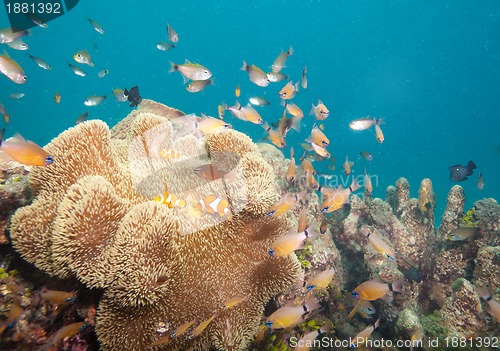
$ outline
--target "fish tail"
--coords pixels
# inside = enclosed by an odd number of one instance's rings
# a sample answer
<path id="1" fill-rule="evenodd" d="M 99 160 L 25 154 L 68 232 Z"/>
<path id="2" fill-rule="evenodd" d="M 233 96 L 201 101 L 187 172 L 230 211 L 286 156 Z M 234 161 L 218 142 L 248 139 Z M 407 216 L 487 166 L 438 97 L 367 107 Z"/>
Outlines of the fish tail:
<path id="1" fill-rule="evenodd" d="M 475 289 L 476 293 L 482 298 L 486 301 L 488 301 L 492 298 L 491 297 L 489 290 L 485 287 L 477 287 L 476 285 Z"/>
<path id="2" fill-rule="evenodd" d="M 292 119 L 291 128 L 298 132 L 300 132 L 301 126 L 301 118 L 297 117 L 293 117 Z"/>
<path id="3" fill-rule="evenodd" d="M 170 62 L 171 67 L 168 72 L 169 73 L 171 73 L 178 70 L 178 65 L 171 61 Z"/>
<path id="4" fill-rule="evenodd" d="M 241 110 L 242 106 L 236 98 L 236 100 L 235 105 L 233 107 L 238 110 Z"/>
<path id="5" fill-rule="evenodd" d="M 401 293 L 402 291 L 402 287 L 403 279 L 399 279 L 395 281 L 391 284 L 392 291 Z"/>
<path id="6" fill-rule="evenodd" d="M 476 169 L 477 168 L 474 162 L 471 160 L 470 162 L 469 160 L 467 167 L 469 171 L 472 175 L 472 170 Z"/>
<path id="7" fill-rule="evenodd" d="M 305 312 L 310 312 L 315 310 L 321 308 L 321 305 L 318 300 L 314 297 L 312 297 L 304 304 L 304 308 Z"/>
<path id="8" fill-rule="evenodd" d="M 311 115 L 315 114 L 315 110 L 314 112 L 315 108 L 314 103 L 312 103 L 312 109 L 310 111 L 309 115 Z"/>
<path id="9" fill-rule="evenodd" d="M 352 183 L 349 188 L 349 189 L 351 192 L 355 192 L 357 190 L 361 187 L 358 182 L 357 179 L 358 178 L 354 178 L 353 182 Z"/>
<path id="10" fill-rule="evenodd" d="M 268 123 L 267 122 L 263 122 L 265 123 L 261 124 L 262 128 L 267 131 L 269 131 L 271 129 Z"/>
<path id="11" fill-rule="evenodd" d="M 248 67 L 249 67 L 247 63 L 246 64 L 245 60 L 243 60 L 243 67 L 242 65 L 241 70 L 247 71 Z"/>
<path id="12" fill-rule="evenodd" d="M 380 316 L 373 325 L 374 329 L 377 329 L 379 327 L 380 323 Z"/>

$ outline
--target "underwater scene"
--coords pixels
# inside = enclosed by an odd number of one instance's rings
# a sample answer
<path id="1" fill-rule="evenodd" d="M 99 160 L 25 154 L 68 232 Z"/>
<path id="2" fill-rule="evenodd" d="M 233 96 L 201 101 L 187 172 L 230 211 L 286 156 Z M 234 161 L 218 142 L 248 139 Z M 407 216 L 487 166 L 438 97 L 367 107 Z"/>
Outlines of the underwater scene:
<path id="1" fill-rule="evenodd" d="M 0 11 L 0 328 L 0 350 L 142 351 L 149 350 L 279 351 L 294 350 L 500 350 L 500 80 L 500 1 L 464 1 L 261 0 L 249 1 L 5 1 Z"/>

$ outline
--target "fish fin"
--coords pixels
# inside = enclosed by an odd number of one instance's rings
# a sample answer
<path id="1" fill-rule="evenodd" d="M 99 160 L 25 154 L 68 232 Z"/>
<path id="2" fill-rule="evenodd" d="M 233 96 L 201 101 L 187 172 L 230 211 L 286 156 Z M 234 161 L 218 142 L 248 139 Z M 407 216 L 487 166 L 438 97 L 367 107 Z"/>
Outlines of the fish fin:
<path id="1" fill-rule="evenodd" d="M 290 158 L 293 159 L 294 157 L 294 150 L 292 146 L 290 149 Z"/>
<path id="2" fill-rule="evenodd" d="M 240 70 L 247 71 L 248 65 L 245 61 L 244 59 L 243 61 L 243 65 Z"/>
<path id="3" fill-rule="evenodd" d="M 265 122 L 261 124 L 261 126 L 264 130 L 269 131 L 271 129 L 268 123 L 266 122 Z"/>
<path id="4" fill-rule="evenodd" d="M 351 192 L 355 192 L 356 191 L 361 187 L 359 183 L 358 182 L 357 178 L 354 178 L 354 179 L 350 186 L 349 185 L 349 189 Z"/>
<path id="5" fill-rule="evenodd" d="M 224 110 L 229 110 L 229 107 L 226 103 L 222 102 L 221 105 L 222 106 Z"/>
<path id="6" fill-rule="evenodd" d="M 285 111 L 286 111 L 286 107 L 287 105 L 286 101 L 282 99 L 279 104 L 280 106 L 284 106 L 285 107 Z"/>
<path id="7" fill-rule="evenodd" d="M 393 282 L 392 283 L 392 291 L 398 292 L 401 293 L 402 291 L 402 287 L 403 279 L 401 278 Z"/>
<path id="8" fill-rule="evenodd" d="M 347 320 L 351 319 L 359 309 L 361 306 L 361 300 L 359 300 L 354 307 L 347 317 Z"/>
<path id="9" fill-rule="evenodd" d="M 474 162 L 471 160 L 470 162 L 469 160 L 467 167 L 469 171 L 470 173 L 471 171 L 471 174 L 468 175 L 471 175 L 472 173 L 472 169 L 473 170 L 477 168 Z"/>
<path id="10" fill-rule="evenodd" d="M 178 65 L 171 61 L 170 62 L 171 67 L 168 72 L 169 73 L 171 73 L 177 70 L 178 70 Z"/>
<path id="11" fill-rule="evenodd" d="M 294 89 L 297 94 L 299 91 L 299 82 L 298 80 L 294 86 Z"/>
<path id="12" fill-rule="evenodd" d="M 309 115 L 313 115 L 316 113 L 314 111 L 315 107 L 313 102 L 312 105 L 312 109 L 310 111 Z"/>
<path id="13" fill-rule="evenodd" d="M 183 84 L 185 84 L 190 81 L 190 79 L 186 77 L 183 75 L 182 74 L 183 80 Z"/>
<path id="14" fill-rule="evenodd" d="M 234 108 L 238 110 L 241 110 L 242 107 L 238 100 L 236 99 L 235 103 L 233 107 Z"/>
<path id="15" fill-rule="evenodd" d="M 224 178 L 229 179 L 227 180 L 233 181 L 233 182 L 237 180 L 238 172 L 236 167 L 229 172 L 224 175 Z"/>
<path id="16" fill-rule="evenodd" d="M 292 119 L 291 128 L 298 132 L 300 132 L 301 126 L 301 120 L 302 118 L 297 117 L 293 117 Z"/>
<path id="17" fill-rule="evenodd" d="M 13 141 L 18 142 L 27 142 L 23 136 L 17 132 L 13 135 L 12 139 Z M 34 143 L 30 141 L 33 145 Z"/>
<path id="18" fill-rule="evenodd" d="M 192 62 L 187 59 L 185 59 L 185 64 L 194 64 Z"/>

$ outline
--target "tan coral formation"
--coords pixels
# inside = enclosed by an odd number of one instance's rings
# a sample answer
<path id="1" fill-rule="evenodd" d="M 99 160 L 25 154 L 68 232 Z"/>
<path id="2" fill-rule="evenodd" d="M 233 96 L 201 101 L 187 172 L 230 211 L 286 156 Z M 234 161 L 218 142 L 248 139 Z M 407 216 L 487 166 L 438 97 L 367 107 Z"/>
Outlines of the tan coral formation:
<path id="1" fill-rule="evenodd" d="M 267 252 L 273 241 L 289 228 L 285 217 L 272 218 L 264 214 L 276 198 L 272 169 L 262 158 L 251 140 L 243 134 L 232 130 L 199 138 L 187 135 L 174 138 L 172 125 L 184 113 L 145 99 L 140 107 L 110 132 L 106 124 L 100 121 L 85 122 L 64 132 L 46 147 L 56 161 L 51 166 L 36 168 L 30 173 L 30 184 L 37 196 L 31 205 L 18 210 L 12 220 L 11 233 L 14 246 L 25 259 L 50 274 L 62 277 L 75 276 L 89 287 L 104 289 L 104 296 L 99 305 L 96 329 L 103 350 L 143 350 L 163 335 L 156 332 L 162 322 L 172 329 L 195 319 L 198 323 L 215 314 L 215 319 L 200 336 L 188 340 L 188 333 L 156 349 L 243 350 L 256 332 L 265 303 L 272 297 L 295 283 L 299 273 L 299 262 L 293 257 L 270 257 Z M 219 179 L 211 182 L 202 181 L 193 174 L 192 167 L 208 162 L 206 154 L 232 162 L 238 172 L 234 180 Z M 211 193 L 229 198 L 233 214 L 230 222 L 194 209 L 194 202 Z M 188 200 L 186 209 L 172 208 L 151 200 L 153 196 L 174 189 Z M 178 160 L 166 160 L 157 153 L 162 146 L 179 150 L 183 156 Z M 220 306 L 230 298 L 250 294 L 248 300 L 231 309 L 223 310 Z"/>

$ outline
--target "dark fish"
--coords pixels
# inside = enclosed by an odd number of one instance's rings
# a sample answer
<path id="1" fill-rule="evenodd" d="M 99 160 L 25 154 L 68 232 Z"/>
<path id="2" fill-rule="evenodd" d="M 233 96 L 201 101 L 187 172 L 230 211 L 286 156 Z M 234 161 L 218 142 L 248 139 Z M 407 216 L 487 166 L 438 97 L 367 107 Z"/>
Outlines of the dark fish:
<path id="1" fill-rule="evenodd" d="M 373 160 L 373 154 L 371 152 L 367 151 L 363 151 L 359 153 L 361 154 L 360 155 L 364 160 L 369 162 Z"/>
<path id="2" fill-rule="evenodd" d="M 142 99 L 142 97 L 140 95 L 138 86 L 135 86 L 130 89 L 131 90 L 124 89 L 124 94 L 127 98 L 130 103 L 130 107 L 132 107 L 136 106 L 141 103 Z"/>
<path id="3" fill-rule="evenodd" d="M 473 174 L 473 170 L 477 168 L 473 161 L 469 161 L 468 165 L 466 166 L 458 165 L 454 165 L 449 167 L 450 175 L 450 179 L 455 182 L 463 181 L 468 179 L 467 177 Z"/>
<path id="4" fill-rule="evenodd" d="M 89 114 L 89 112 L 86 112 L 82 114 L 76 119 L 75 123 L 78 124 L 82 123 L 86 121 Z"/>

